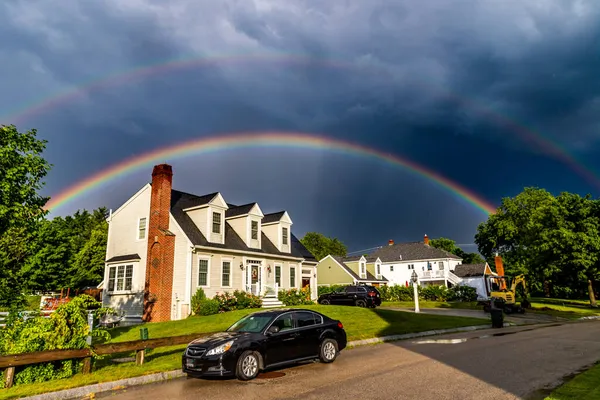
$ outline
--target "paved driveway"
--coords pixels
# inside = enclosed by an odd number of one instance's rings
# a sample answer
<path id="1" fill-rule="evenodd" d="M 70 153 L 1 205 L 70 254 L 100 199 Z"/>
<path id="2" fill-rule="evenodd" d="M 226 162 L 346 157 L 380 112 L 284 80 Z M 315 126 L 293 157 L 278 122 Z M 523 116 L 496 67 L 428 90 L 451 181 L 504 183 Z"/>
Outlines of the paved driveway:
<path id="1" fill-rule="evenodd" d="M 343 351 L 335 363 L 327 365 L 316 363 L 280 370 L 285 376 L 269 379 L 257 379 L 253 381 L 179 379 L 174 381 L 133 388 L 110 395 L 119 400 L 146 398 L 177 399 L 195 399 L 199 398 L 248 400 L 295 399 L 399 399 L 444 400 L 464 399 L 491 400 L 522 399 L 539 393 L 539 389 L 554 387 L 560 383 L 562 378 L 600 359 L 600 321 L 590 321 L 553 326 L 521 326 L 442 336 L 370 346 Z"/>
<path id="2" fill-rule="evenodd" d="M 567 319 L 550 315 L 537 313 L 526 312 L 525 314 L 505 314 L 504 317 L 505 321 L 518 325 L 547 323 L 568 321 Z M 486 313 L 482 310 L 460 309 L 442 308 L 421 308 L 420 311 L 427 314 L 469 317 L 490 319 L 490 314 Z M 386 307 L 382 308 L 391 309 L 398 311 L 409 312 L 413 313 L 414 309 Z"/>

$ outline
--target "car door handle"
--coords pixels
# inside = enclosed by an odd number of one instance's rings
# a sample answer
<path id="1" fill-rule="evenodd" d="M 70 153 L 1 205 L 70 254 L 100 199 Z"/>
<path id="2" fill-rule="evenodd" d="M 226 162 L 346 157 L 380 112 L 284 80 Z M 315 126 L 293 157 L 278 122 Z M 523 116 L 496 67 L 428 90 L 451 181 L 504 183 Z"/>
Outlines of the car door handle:
<path id="1" fill-rule="evenodd" d="M 284 339 L 283 341 L 288 341 L 293 340 L 300 336 L 300 334 L 298 333 L 292 333 L 289 338 Z"/>

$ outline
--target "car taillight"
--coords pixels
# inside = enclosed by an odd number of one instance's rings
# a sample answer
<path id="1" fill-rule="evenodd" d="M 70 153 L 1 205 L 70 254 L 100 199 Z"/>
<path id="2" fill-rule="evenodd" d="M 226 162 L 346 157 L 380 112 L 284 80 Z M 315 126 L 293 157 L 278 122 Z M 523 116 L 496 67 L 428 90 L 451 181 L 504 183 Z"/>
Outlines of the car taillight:
<path id="1" fill-rule="evenodd" d="M 343 329 L 343 325 L 339 320 L 337 326 L 339 327 L 337 328 Z"/>
<path id="2" fill-rule="evenodd" d="M 372 297 L 375 297 L 376 296 L 376 292 L 372 291 L 373 292 L 369 292 L 368 295 Z"/>

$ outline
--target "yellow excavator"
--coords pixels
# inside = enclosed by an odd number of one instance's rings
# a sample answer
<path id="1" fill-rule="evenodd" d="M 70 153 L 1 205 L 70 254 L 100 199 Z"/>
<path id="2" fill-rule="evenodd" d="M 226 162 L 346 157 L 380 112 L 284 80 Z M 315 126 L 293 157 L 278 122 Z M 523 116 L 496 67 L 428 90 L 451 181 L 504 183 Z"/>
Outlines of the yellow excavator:
<path id="1" fill-rule="evenodd" d="M 528 293 L 524 274 L 513 277 L 492 275 L 487 277 L 488 279 L 490 290 L 490 296 L 488 300 L 482 302 L 484 311 L 489 312 L 492 307 L 503 309 L 505 313 L 524 313 L 526 308 L 529 308 L 531 304 L 528 300 Z M 520 305 L 517 305 L 516 300 L 516 290 L 519 283 L 523 288 L 523 299 Z"/>

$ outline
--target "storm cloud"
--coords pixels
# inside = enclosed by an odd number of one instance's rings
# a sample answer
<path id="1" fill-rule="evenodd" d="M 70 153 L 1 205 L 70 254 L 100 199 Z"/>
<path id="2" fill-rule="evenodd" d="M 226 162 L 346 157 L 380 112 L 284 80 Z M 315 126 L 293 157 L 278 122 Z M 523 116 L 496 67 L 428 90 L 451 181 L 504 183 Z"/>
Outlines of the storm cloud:
<path id="1" fill-rule="evenodd" d="M 588 181 L 549 151 L 549 140 L 591 171 L 597 169 L 599 90 L 599 2 L 578 0 L 429 1 L 279 1 L 271 0 L 189 1 L 115 0 L 102 2 L 10 0 L 0 3 L 0 123 L 15 123 L 20 130 L 35 128 L 48 143 L 47 157 L 54 165 L 45 190 L 51 196 L 93 173 L 154 149 L 186 140 L 240 131 L 295 131 L 316 133 L 357 143 L 401 156 L 434 170 L 468 188 L 495 204 L 529 186 L 596 194 L 599 183 Z M 485 215 L 442 189 L 406 171 L 376 160 L 313 150 L 270 152 L 241 149 L 171 161 L 175 167 L 177 187 L 199 194 L 221 190 L 229 202 L 259 201 L 262 206 L 289 209 L 299 233 L 314 230 L 339 237 L 355 249 L 395 240 L 420 240 L 423 234 L 449 236 L 461 243 L 471 243 L 475 228 Z M 116 207 L 148 179 L 151 171 L 137 171 L 71 201 L 55 213 L 73 213 L 77 208 Z M 31 107 L 89 83 L 124 72 L 181 59 L 198 61 L 124 79 L 110 79 L 65 101 L 50 103 L 31 113 Z"/>

